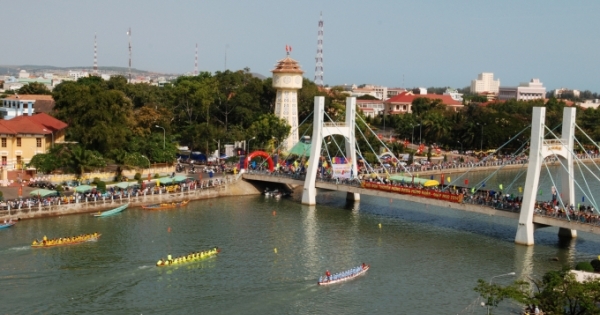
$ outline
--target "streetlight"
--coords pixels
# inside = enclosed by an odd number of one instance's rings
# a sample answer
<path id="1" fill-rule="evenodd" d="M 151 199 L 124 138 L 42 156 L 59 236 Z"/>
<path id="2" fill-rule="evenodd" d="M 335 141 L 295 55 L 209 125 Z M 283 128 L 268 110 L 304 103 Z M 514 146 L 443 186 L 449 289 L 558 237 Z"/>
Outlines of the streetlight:
<path id="1" fill-rule="evenodd" d="M 489 282 L 490 287 L 492 284 L 493 279 L 498 277 L 509 276 L 513 276 L 517 273 L 513 272 L 508 273 L 504 274 L 503 274 L 491 277 L 490 281 Z M 489 305 L 490 304 L 486 303 L 487 307 L 487 314 L 489 315 Z"/>
<path id="2" fill-rule="evenodd" d="M 158 125 L 155 125 L 155 127 L 163 129 L 163 150 L 165 150 L 165 143 L 166 133 L 165 128 L 162 127 Z"/>
<path id="3" fill-rule="evenodd" d="M 151 164 L 151 163 L 148 158 L 144 155 L 141 155 L 141 157 L 145 158 L 148 162 L 149 164 L 148 168 L 150 168 Z"/>
<path id="4" fill-rule="evenodd" d="M 480 151 L 482 151 L 483 135 L 483 127 L 487 124 L 483 123 L 481 124 L 479 123 L 476 124 L 481 126 L 481 136 Z"/>
<path id="5" fill-rule="evenodd" d="M 460 144 L 461 148 L 461 153 L 463 151 L 463 147 L 461 142 L 460 141 L 456 141 Z M 460 152 L 459 153 L 460 155 Z"/>
<path id="6" fill-rule="evenodd" d="M 248 141 L 247 139 L 248 148 L 248 152 L 246 152 L 246 154 L 247 156 L 250 151 L 250 141 L 254 140 L 256 138 L 254 137 L 250 138 Z"/>
<path id="7" fill-rule="evenodd" d="M 414 129 L 416 126 L 420 126 L 420 124 L 419 124 L 415 126 L 411 124 L 412 128 L 412 131 L 411 144 L 414 144 Z"/>

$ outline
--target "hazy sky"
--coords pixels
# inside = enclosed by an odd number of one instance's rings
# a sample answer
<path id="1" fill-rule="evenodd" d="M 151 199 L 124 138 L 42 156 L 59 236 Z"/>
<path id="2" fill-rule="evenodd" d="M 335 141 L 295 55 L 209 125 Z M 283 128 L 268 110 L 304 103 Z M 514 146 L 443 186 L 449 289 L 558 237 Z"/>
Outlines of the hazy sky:
<path id="1" fill-rule="evenodd" d="M 4 27 L 0 35 L 2 49 L 0 65 L 40 65 L 92 67 L 94 32 L 98 38 L 98 66 L 128 66 L 128 47 L 127 28 L 132 28 L 133 68 L 144 70 L 172 73 L 185 73 L 194 71 L 195 46 L 198 42 L 198 66 L 201 71 L 221 71 L 225 66 L 233 71 L 248 67 L 254 72 L 269 76 L 274 64 L 285 56 L 285 44 L 294 47 L 291 56 L 301 64 L 307 78 L 314 79 L 319 13 L 324 15 L 324 83 L 330 85 L 367 83 L 392 87 L 439 86 L 465 87 L 482 72 L 493 72 L 503 86 L 514 86 L 538 77 L 548 89 L 563 87 L 600 92 L 599 24 L 600 0 L 559 1 L 533 0 L 482 1 L 478 0 L 372 0 L 368 1 L 308 0 L 190 0 L 168 1 L 142 0 L 58 1 L 1 1 L 0 6 Z"/>

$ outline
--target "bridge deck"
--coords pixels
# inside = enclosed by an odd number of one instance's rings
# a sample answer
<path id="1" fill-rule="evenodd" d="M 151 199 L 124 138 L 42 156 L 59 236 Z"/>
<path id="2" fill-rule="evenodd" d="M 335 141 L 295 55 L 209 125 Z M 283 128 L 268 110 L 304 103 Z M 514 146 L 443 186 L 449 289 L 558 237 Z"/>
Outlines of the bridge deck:
<path id="1" fill-rule="evenodd" d="M 403 200 L 418 203 L 431 205 L 493 216 L 499 216 L 519 220 L 519 213 L 496 209 L 487 206 L 465 203 L 457 203 L 434 199 L 420 197 L 378 190 L 362 188 L 357 186 L 327 182 L 317 181 L 315 186 L 320 189 L 352 193 L 356 193 L 389 199 Z M 551 217 L 539 215 L 534 215 L 533 220 L 537 227 L 553 226 L 567 229 L 571 229 L 596 234 L 600 234 L 600 226 Z M 285 176 L 278 176 L 261 173 L 245 173 L 241 176 L 247 180 L 254 180 L 266 182 L 285 184 L 300 186 L 304 185 L 304 178 L 296 178 Z"/>

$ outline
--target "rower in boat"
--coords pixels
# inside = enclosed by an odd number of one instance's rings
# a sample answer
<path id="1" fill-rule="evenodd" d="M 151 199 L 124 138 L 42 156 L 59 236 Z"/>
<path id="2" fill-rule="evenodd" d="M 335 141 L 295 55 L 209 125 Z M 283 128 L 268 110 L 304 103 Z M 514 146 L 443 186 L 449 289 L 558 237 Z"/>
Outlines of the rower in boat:
<path id="1" fill-rule="evenodd" d="M 331 276 L 332 276 L 329 270 L 328 269 L 325 273 L 326 279 L 329 281 L 331 281 Z"/>

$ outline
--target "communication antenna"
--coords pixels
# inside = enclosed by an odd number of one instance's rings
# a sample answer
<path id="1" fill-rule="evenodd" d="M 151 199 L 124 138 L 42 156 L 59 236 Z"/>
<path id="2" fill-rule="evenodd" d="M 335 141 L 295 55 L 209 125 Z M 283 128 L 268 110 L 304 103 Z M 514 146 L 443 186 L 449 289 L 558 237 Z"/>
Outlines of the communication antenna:
<path id="1" fill-rule="evenodd" d="M 98 74 L 97 56 L 97 37 L 95 32 L 94 41 L 94 61 L 93 72 L 94 74 Z"/>
<path id="2" fill-rule="evenodd" d="M 130 27 L 127 33 L 129 42 L 129 83 L 131 83 L 131 71 L 132 55 L 131 38 L 131 29 Z"/>
<path id="3" fill-rule="evenodd" d="M 195 59 L 194 76 L 197 76 L 198 74 L 198 45 L 196 42 Z"/>
<path id="4" fill-rule="evenodd" d="M 320 19 L 318 25 L 318 37 L 317 48 L 316 61 L 315 74 L 314 83 L 318 86 L 322 87 L 324 83 L 323 80 L 323 24 L 322 13 L 321 11 Z"/>
<path id="5" fill-rule="evenodd" d="M 227 69 L 227 51 L 229 47 L 228 43 L 227 45 L 226 43 L 225 50 L 225 56 L 224 67 L 224 71 L 228 70 Z"/>

